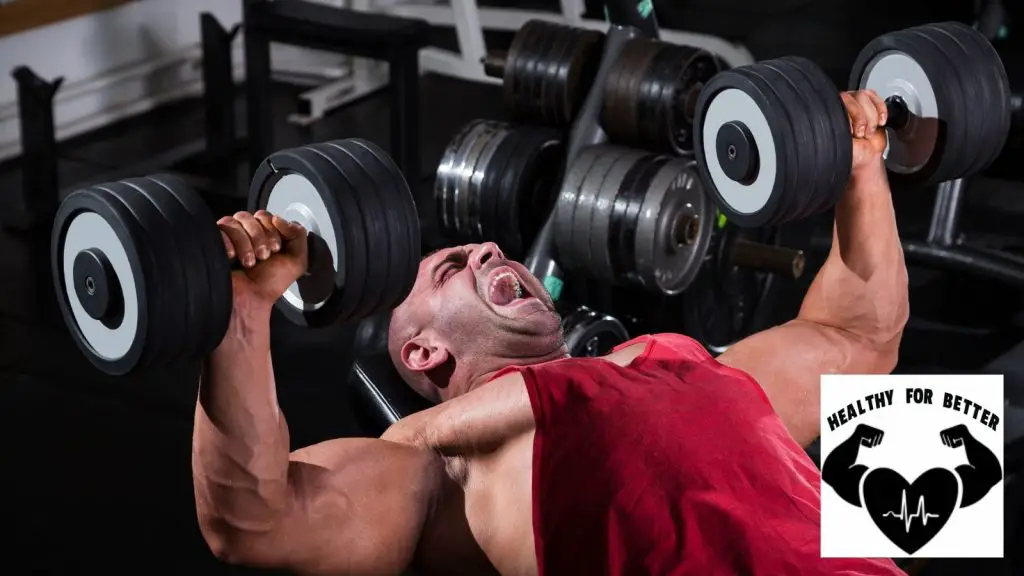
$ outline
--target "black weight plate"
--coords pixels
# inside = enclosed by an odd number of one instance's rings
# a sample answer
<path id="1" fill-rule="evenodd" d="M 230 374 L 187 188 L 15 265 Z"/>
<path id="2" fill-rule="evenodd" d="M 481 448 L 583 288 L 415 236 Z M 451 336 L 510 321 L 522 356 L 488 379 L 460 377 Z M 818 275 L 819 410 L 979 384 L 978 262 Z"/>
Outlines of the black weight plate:
<path id="1" fill-rule="evenodd" d="M 477 119 L 465 124 L 448 144 L 438 164 L 434 187 L 434 195 L 440 222 L 440 228 L 450 240 L 460 240 L 456 197 L 463 169 L 463 157 L 466 143 L 487 126 L 496 123 L 486 120 Z"/>
<path id="2" fill-rule="evenodd" d="M 642 95 L 641 88 L 645 78 L 650 74 L 657 57 L 665 46 L 661 43 L 645 38 L 637 38 L 640 55 L 637 59 L 635 68 L 631 69 L 627 79 L 623 85 L 627 96 L 624 101 L 624 109 L 621 113 L 629 119 L 628 130 L 623 134 L 624 140 L 638 145 L 642 144 L 643 128 L 640 124 L 640 112 Z"/>
<path id="3" fill-rule="evenodd" d="M 942 55 L 949 64 L 946 69 L 947 79 L 954 91 L 955 104 L 959 112 L 955 112 L 949 119 L 949 124 L 959 124 L 959 133 L 963 135 L 963 139 L 956 141 L 956 147 L 949 161 L 956 160 L 955 169 L 950 168 L 957 177 L 967 175 L 975 160 L 975 156 L 981 143 L 982 123 L 978 121 L 978 116 L 984 117 L 984 111 L 975 109 L 976 104 L 982 101 L 970 75 L 970 64 L 966 59 L 961 47 L 943 35 L 936 38 L 936 34 L 941 34 L 926 25 L 907 31 L 925 44 L 930 44 L 937 53 Z M 949 126 L 952 133 L 955 126 Z"/>
<path id="4" fill-rule="evenodd" d="M 404 241 L 406 223 L 401 214 L 387 209 L 390 194 L 388 188 L 393 185 L 388 176 L 386 168 L 380 165 L 378 159 L 365 148 L 351 145 L 342 140 L 307 147 L 323 154 L 353 183 L 354 189 L 359 191 L 356 199 L 362 211 L 368 249 L 374 252 L 368 259 L 368 271 L 363 299 L 364 305 L 356 314 L 358 320 L 378 313 L 394 300 L 401 287 L 401 279 L 394 275 L 394 270 L 404 274 L 411 256 L 407 253 L 408 243 Z M 372 283 L 378 278 L 382 278 L 379 284 Z"/>
<path id="5" fill-rule="evenodd" d="M 671 151 L 668 135 L 672 128 L 666 124 L 660 109 L 660 95 L 668 81 L 672 69 L 676 63 L 677 52 L 669 44 L 658 42 L 654 44 L 656 52 L 649 65 L 644 72 L 638 88 L 635 120 L 637 139 L 635 143 L 653 151 Z"/>
<path id="6" fill-rule="evenodd" d="M 531 102 L 533 106 L 533 122 L 549 123 L 547 111 L 549 100 L 548 87 L 549 69 L 552 66 L 555 48 L 561 37 L 564 27 L 548 23 L 540 41 L 536 43 L 535 62 L 532 75 Z"/>
<path id="7" fill-rule="evenodd" d="M 665 156 L 654 156 L 627 173 L 612 209 L 612 216 L 609 227 L 609 251 L 611 255 L 611 264 L 617 278 L 623 281 L 642 283 L 642 279 L 638 274 L 635 256 L 637 229 L 641 209 L 646 192 L 650 189 L 652 180 L 670 159 Z"/>
<path id="8" fill-rule="evenodd" d="M 693 130 L 694 108 L 701 89 L 719 70 L 719 63 L 713 55 L 703 50 L 694 50 L 687 58 L 680 57 L 677 62 L 677 67 L 672 70 L 672 81 L 662 82 L 663 89 L 658 97 L 662 102 L 657 122 L 662 123 L 670 130 L 668 137 L 670 147 L 669 151 L 679 155 L 690 155 L 693 150 Z M 690 52 L 690 47 L 679 46 L 675 49 Z"/>
<path id="9" fill-rule="evenodd" d="M 503 221 L 500 211 L 500 200 L 502 181 L 507 175 L 507 167 L 521 138 L 519 132 L 513 127 L 507 127 L 507 131 L 495 150 L 487 169 L 484 174 L 478 189 L 480 200 L 480 216 L 483 238 L 487 241 L 498 242 L 499 235 L 502 229 L 507 223 Z"/>
<path id="10" fill-rule="evenodd" d="M 591 240 L 593 235 L 592 220 L 597 197 L 612 167 L 620 156 L 632 152 L 628 149 L 614 146 L 605 145 L 597 152 L 597 156 L 593 163 L 580 183 L 573 214 L 572 231 L 572 240 L 574 256 L 574 260 L 581 269 L 592 275 L 594 270 L 593 259 L 591 252 Z"/>
<path id="11" fill-rule="evenodd" d="M 555 127 L 560 127 L 564 126 L 559 115 L 559 110 L 562 106 L 564 95 L 564 88 L 560 71 L 564 66 L 569 52 L 575 39 L 575 29 L 568 27 L 560 27 L 553 35 L 551 47 L 546 54 L 546 60 L 543 72 L 543 79 L 541 93 L 541 101 L 542 119 L 544 124 Z"/>
<path id="12" fill-rule="evenodd" d="M 588 92 L 591 88 L 599 68 L 603 50 L 604 34 L 600 32 L 591 30 L 579 30 L 564 72 L 564 95 L 566 108 L 561 111 L 562 124 L 566 126 L 571 125 L 576 115 L 580 110 Z"/>
<path id="13" fill-rule="evenodd" d="M 787 146 L 788 157 L 793 159 L 795 172 L 792 173 L 792 186 L 782 191 L 786 196 L 781 200 L 784 204 L 772 222 L 776 223 L 799 218 L 806 205 L 816 200 L 818 192 L 817 183 L 819 177 L 818 168 L 820 164 L 813 126 L 806 108 L 807 104 L 791 83 L 773 68 L 774 60 L 769 60 L 743 70 L 747 75 L 762 82 L 762 88 L 772 92 L 777 105 L 776 112 L 788 119 L 788 124 L 795 138 L 792 146 Z"/>
<path id="14" fill-rule="evenodd" d="M 807 139 L 801 141 L 797 149 L 801 151 L 801 173 L 803 177 L 803 188 L 798 192 L 794 189 L 792 211 L 786 220 L 794 220 L 818 211 L 835 192 L 826 185 L 838 168 L 831 165 L 829 161 L 834 157 L 831 148 L 834 141 L 827 132 L 828 118 L 812 87 L 799 72 L 795 72 L 785 58 L 766 61 L 761 75 L 772 84 L 780 94 L 785 93 L 791 110 L 802 110 L 803 114 L 797 115 L 794 128 L 799 130 L 796 137 Z"/>
<path id="15" fill-rule="evenodd" d="M 276 306 L 293 323 L 304 326 L 317 327 L 327 326 L 341 318 L 351 318 L 362 304 L 361 300 L 368 273 L 369 254 L 362 214 L 353 197 L 357 194 L 352 183 L 325 158 L 313 151 L 298 148 L 278 151 L 266 159 L 256 171 L 250 189 L 247 209 L 252 212 L 262 209 L 285 218 L 289 204 L 298 201 L 309 204 L 322 203 L 316 207 L 320 227 L 319 239 L 310 239 L 311 247 L 321 250 L 328 250 L 332 247 L 319 244 L 333 244 L 338 263 L 331 275 L 331 292 L 316 309 L 305 309 L 309 304 L 303 296 L 303 287 L 293 285 L 285 296 L 277 301 Z M 325 276 L 315 273 L 302 279 L 317 283 L 312 289 L 318 298 L 325 286 L 318 284 L 326 280 Z"/>
<path id="16" fill-rule="evenodd" d="M 106 374 L 120 376 L 147 365 L 153 354 L 151 332 L 162 328 L 158 323 L 154 326 L 149 303 L 157 300 L 160 288 L 150 274 L 157 264 L 143 238 L 141 227 L 124 205 L 108 192 L 94 187 L 75 191 L 62 202 L 56 213 L 51 238 L 51 267 L 59 308 L 74 342 L 93 365 Z M 115 324 L 108 326 L 88 316 L 78 303 L 70 273 L 75 256 L 84 249 L 103 249 L 114 268 L 125 297 L 125 311 Z"/>
<path id="17" fill-rule="evenodd" d="M 947 117 L 956 113 L 958 95 L 947 78 L 949 63 L 945 57 L 931 46 L 904 30 L 885 34 L 869 42 L 858 56 L 851 70 L 849 90 L 874 89 L 883 100 L 892 95 L 902 95 L 915 115 L 921 115 L 924 119 L 915 119 L 907 130 L 889 130 L 889 152 L 886 160 L 891 185 L 900 189 L 926 186 L 953 178 L 960 159 L 952 158 L 964 137 L 962 124 L 958 120 L 951 123 Z M 934 100 L 935 109 L 921 108 L 915 113 L 915 102 Z M 905 85 L 912 84 L 914 94 L 926 93 L 928 97 L 923 99 L 907 93 Z M 911 75 L 917 82 L 907 82 Z M 920 74 L 913 67 L 920 67 Z M 928 85 L 918 85 L 921 81 Z"/>
<path id="18" fill-rule="evenodd" d="M 517 145 L 512 149 L 498 188 L 497 209 L 497 219 L 502 224 L 496 231 L 496 240 L 500 248 L 514 259 L 520 258 L 526 249 L 523 245 L 524 239 L 520 237 L 519 206 L 518 201 L 523 188 L 529 185 L 531 176 L 527 171 L 537 151 L 538 143 L 535 134 L 530 128 L 521 127 L 516 129 L 519 134 Z"/>
<path id="19" fill-rule="evenodd" d="M 206 316 L 203 320 L 205 327 L 203 340 L 198 349 L 199 354 L 208 354 L 217 347 L 226 333 L 232 312 L 233 299 L 229 265 L 219 230 L 215 225 L 216 220 L 209 208 L 198 194 L 176 177 L 164 175 L 149 176 L 153 181 L 161 184 L 183 207 L 188 213 L 193 223 L 191 231 L 201 251 L 200 260 L 205 268 L 207 292 Z"/>
<path id="20" fill-rule="evenodd" d="M 649 290 L 666 295 L 675 295 L 687 289 L 697 276 L 708 252 L 715 224 L 716 211 L 710 199 L 706 196 L 692 161 L 673 159 L 655 174 L 646 190 L 636 225 L 636 236 L 634 256 L 636 272 L 643 286 Z"/>
<path id="21" fill-rule="evenodd" d="M 418 212 L 414 197 L 411 191 L 402 171 L 388 154 L 379 147 L 371 142 L 361 139 L 354 138 L 346 140 L 351 144 L 362 146 L 376 156 L 381 165 L 387 168 L 387 172 L 393 184 L 389 189 L 396 193 L 392 203 L 387 203 L 386 208 L 397 212 L 403 216 L 406 223 L 406 231 L 401 235 L 407 242 L 408 252 L 412 257 L 409 263 L 396 300 L 388 307 L 394 307 L 401 303 L 411 290 L 418 274 L 419 263 L 422 256 L 421 237 L 421 231 Z"/>
<path id="22" fill-rule="evenodd" d="M 521 255 L 525 256 L 553 208 L 559 182 L 560 168 L 565 156 L 565 150 L 560 133 L 554 130 L 532 127 L 524 127 L 529 133 L 533 149 L 529 160 L 523 170 L 516 200 L 516 229 L 521 242 Z"/>
<path id="23" fill-rule="evenodd" d="M 628 333 L 622 323 L 612 316 L 602 314 L 583 306 L 578 307 L 564 316 L 562 322 L 564 339 L 572 357 L 599 357 L 610 353 L 614 347 L 626 342 L 629 338 Z"/>
<path id="24" fill-rule="evenodd" d="M 488 149 L 488 145 L 498 132 L 502 131 L 502 125 L 495 123 L 491 123 L 484 126 L 471 141 L 467 142 L 465 161 L 462 172 L 459 176 L 458 212 L 460 227 L 460 237 L 471 242 L 478 242 L 475 223 L 476 216 L 473 212 L 473 206 L 476 202 L 476 185 L 483 176 L 482 171 L 484 167 L 484 152 Z"/>
<path id="25" fill-rule="evenodd" d="M 400 230 L 396 222 L 387 217 L 381 198 L 383 183 L 365 168 L 362 160 L 376 165 L 376 159 L 360 148 L 358 157 L 340 142 L 333 141 L 302 147 L 324 157 L 351 185 L 352 198 L 358 207 L 366 238 L 367 254 L 367 272 L 360 304 L 347 320 L 365 318 L 379 311 L 380 301 L 392 298 L 391 290 L 396 290 L 394 279 L 389 277 L 392 262 L 404 263 L 406 259 L 404 243 L 393 242 Z"/>
<path id="26" fill-rule="evenodd" d="M 818 110 L 826 120 L 826 124 L 822 127 L 827 148 L 832 152 L 831 158 L 827 153 L 818 155 L 820 159 L 831 167 L 824 175 L 829 177 L 823 183 L 828 190 L 832 190 L 832 198 L 824 200 L 827 205 L 812 207 L 804 216 L 808 216 L 826 209 L 837 203 L 848 183 L 852 166 L 852 135 L 850 131 L 848 115 L 838 90 L 821 69 L 810 60 L 800 57 L 789 57 L 775 61 L 782 63 L 794 79 L 801 77 L 810 85 L 807 95 L 814 94 L 814 101 L 819 105 Z"/>
<path id="27" fill-rule="evenodd" d="M 777 105 L 761 87 L 750 80 L 741 67 L 721 72 L 712 78 L 701 92 L 696 109 L 694 150 L 698 169 L 706 190 L 729 221 L 744 227 L 760 227 L 776 218 L 776 213 L 783 208 L 782 197 L 791 177 L 789 173 L 793 170 L 793 159 L 789 158 L 786 142 L 794 140 L 785 118 L 773 112 Z M 747 125 L 762 120 L 774 143 L 774 148 L 758 150 L 761 167 L 754 182 L 750 186 L 737 183 L 727 178 L 720 168 L 715 169 L 708 164 L 717 161 L 716 140 L 719 129 L 728 122 L 741 121 Z M 754 138 L 761 138 L 759 128 L 755 125 Z M 768 170 L 772 165 L 776 169 L 773 177 Z M 736 97 L 737 91 L 745 96 Z"/>
<path id="28" fill-rule="evenodd" d="M 529 21 L 520 28 L 513 39 L 506 56 L 503 83 L 503 97 L 506 107 L 514 117 L 519 117 L 522 112 L 522 101 L 525 97 L 527 89 L 524 83 L 527 78 L 523 71 L 529 57 L 529 47 L 533 42 L 536 21 Z"/>
<path id="29" fill-rule="evenodd" d="M 611 251 L 615 249 L 614 242 L 610 241 L 609 231 L 616 199 L 624 183 L 629 184 L 625 179 L 636 165 L 647 160 L 649 155 L 642 151 L 628 150 L 617 158 L 596 196 L 594 209 L 591 215 L 592 231 L 590 238 L 590 250 L 593 257 L 591 273 L 594 277 L 613 284 L 619 282 L 611 263 L 612 259 Z"/>
<path id="30" fill-rule="evenodd" d="M 626 42 L 608 74 L 604 88 L 604 99 L 601 114 L 602 126 L 612 141 L 631 142 L 635 140 L 635 116 L 630 115 L 631 106 L 630 101 L 636 98 L 630 87 L 634 76 L 642 74 L 646 66 L 645 57 L 654 55 L 648 50 L 649 40 L 641 38 L 635 38 Z"/>
<path id="31" fill-rule="evenodd" d="M 140 226 L 142 240 L 146 243 L 146 250 L 157 264 L 147 279 L 159 284 L 155 300 L 149 302 L 153 330 L 148 337 L 153 344 L 150 366 L 162 365 L 179 358 L 184 346 L 183 335 L 185 331 L 184 317 L 186 309 L 182 300 L 183 286 L 179 247 L 170 224 L 156 208 L 134 188 L 122 182 L 111 182 L 95 186 L 106 191 L 123 204 Z"/>
<path id="32" fill-rule="evenodd" d="M 195 357 L 203 343 L 208 302 L 208 281 L 201 248 L 194 229 L 197 225 L 185 209 L 167 190 L 163 185 L 148 178 L 127 179 L 120 182 L 135 189 L 135 193 L 149 200 L 163 216 L 170 239 L 175 245 L 175 255 L 168 264 L 169 271 L 177 267 L 179 276 L 176 284 L 170 286 L 174 300 L 185 310 L 182 317 L 183 329 L 179 336 L 182 340 L 181 354 L 188 358 Z"/>
<path id="33" fill-rule="evenodd" d="M 958 22 L 934 24 L 930 27 L 954 39 L 963 48 L 968 63 L 967 78 L 972 74 L 981 92 L 980 101 L 972 108 L 985 112 L 983 122 L 979 122 L 981 143 L 977 150 L 977 161 L 970 169 L 969 175 L 980 173 L 991 165 L 1000 154 L 1008 136 L 1010 124 L 1010 91 L 1008 78 L 1001 59 L 987 39 L 975 29 Z"/>
<path id="34" fill-rule="evenodd" d="M 573 234 L 576 204 L 582 182 L 593 163 L 599 155 L 603 147 L 599 146 L 590 146 L 582 149 L 570 165 L 566 167 L 565 175 L 561 183 L 556 201 L 555 212 L 555 246 L 561 266 L 568 269 L 578 269 L 581 265 L 574 251 L 575 242 Z"/>
<path id="35" fill-rule="evenodd" d="M 522 68 L 523 76 L 522 86 L 523 91 L 519 96 L 519 108 L 523 113 L 517 117 L 522 121 L 536 122 L 541 119 L 542 104 L 540 100 L 540 90 L 539 71 L 545 68 L 546 52 L 550 47 L 550 25 L 545 22 L 536 22 L 531 33 L 531 41 L 522 52 L 525 58 Z"/>
<path id="36" fill-rule="evenodd" d="M 467 239 L 468 229 L 468 208 L 469 182 L 475 163 L 475 157 L 474 152 L 479 149 L 481 140 L 493 130 L 494 123 L 489 122 L 478 122 L 465 136 L 455 156 L 453 185 L 451 198 L 452 220 L 455 232 L 455 236 L 461 240 Z"/>
<path id="37" fill-rule="evenodd" d="M 492 163 L 496 150 L 508 134 L 509 126 L 502 124 L 488 136 L 486 143 L 481 150 L 472 175 L 470 179 L 468 194 L 468 227 L 470 232 L 467 237 L 473 244 L 486 241 L 483 225 L 481 219 L 481 185 L 489 170 L 493 170 Z"/>
<path id="38" fill-rule="evenodd" d="M 782 153 L 776 156 L 779 160 L 778 169 L 782 170 L 785 184 L 782 188 L 775 191 L 779 194 L 779 199 L 771 216 L 763 225 L 771 225 L 788 219 L 798 205 L 799 195 L 805 193 L 803 182 L 804 178 L 802 167 L 806 162 L 807 151 L 800 148 L 807 143 L 807 129 L 805 125 L 796 124 L 801 115 L 798 105 L 789 98 L 783 99 L 775 88 L 761 76 L 766 70 L 766 61 L 757 64 L 734 69 L 739 74 L 745 77 L 757 89 L 757 93 L 770 108 L 762 108 L 766 118 L 770 116 L 769 122 L 775 142 L 775 150 Z M 777 122 L 782 132 L 775 132 L 772 120 Z M 740 225 L 741 221 L 727 215 L 728 220 Z M 787 92 L 787 96 L 791 96 L 792 92 Z"/>

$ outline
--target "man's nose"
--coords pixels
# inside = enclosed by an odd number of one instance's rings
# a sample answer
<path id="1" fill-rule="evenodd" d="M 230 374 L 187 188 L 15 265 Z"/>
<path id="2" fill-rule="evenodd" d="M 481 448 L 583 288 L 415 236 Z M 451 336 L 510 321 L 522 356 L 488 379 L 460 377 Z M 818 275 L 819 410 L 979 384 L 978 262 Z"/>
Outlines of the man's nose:
<path id="1" fill-rule="evenodd" d="M 504 255 L 495 243 L 489 242 L 480 245 L 473 251 L 470 262 L 474 270 L 479 270 L 488 262 L 493 258 L 499 261 L 504 260 Z"/>

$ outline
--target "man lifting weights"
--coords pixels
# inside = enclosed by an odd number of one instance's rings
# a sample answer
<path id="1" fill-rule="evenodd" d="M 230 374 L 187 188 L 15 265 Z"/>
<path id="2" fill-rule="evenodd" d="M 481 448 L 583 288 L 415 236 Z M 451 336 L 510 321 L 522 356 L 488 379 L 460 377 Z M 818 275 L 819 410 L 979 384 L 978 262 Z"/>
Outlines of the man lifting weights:
<path id="1" fill-rule="evenodd" d="M 247 270 L 234 274 L 234 308 L 228 334 L 208 362 L 201 385 L 194 430 L 193 471 L 201 532 L 216 555 L 230 562 L 319 574 L 397 574 L 410 567 L 427 574 L 899 574 L 891 561 L 819 558 L 819 478 L 802 449 L 819 434 L 819 378 L 822 373 L 886 373 L 893 369 L 908 312 L 906 271 L 881 154 L 885 146 L 886 107 L 876 94 L 865 91 L 842 94 L 854 133 L 853 176 L 837 208 L 831 253 L 807 293 L 797 319 L 746 338 L 715 359 L 691 338 L 669 334 L 643 336 L 622 344 L 604 358 L 568 358 L 557 314 L 540 282 L 491 243 L 446 249 L 423 259 L 413 291 L 393 313 L 388 347 L 399 372 L 413 388 L 440 405 L 397 422 L 381 439 L 337 439 L 289 453 L 288 428 L 277 404 L 270 352 L 269 320 L 272 304 L 305 269 L 303 229 L 264 212 L 220 220 L 229 256 L 239 258 Z"/>

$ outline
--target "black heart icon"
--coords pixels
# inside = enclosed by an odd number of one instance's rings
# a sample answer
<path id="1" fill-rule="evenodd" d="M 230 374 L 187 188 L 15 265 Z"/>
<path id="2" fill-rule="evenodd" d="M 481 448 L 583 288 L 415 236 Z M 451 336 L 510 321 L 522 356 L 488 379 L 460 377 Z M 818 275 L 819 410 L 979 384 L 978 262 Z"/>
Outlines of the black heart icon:
<path id="1" fill-rule="evenodd" d="M 956 476 L 948 470 L 939 468 L 930 469 L 909 484 L 900 473 L 887 468 L 878 468 L 869 472 L 864 481 L 864 505 L 876 525 L 894 544 L 908 554 L 912 554 L 929 542 L 945 525 L 956 506 L 959 489 Z"/>

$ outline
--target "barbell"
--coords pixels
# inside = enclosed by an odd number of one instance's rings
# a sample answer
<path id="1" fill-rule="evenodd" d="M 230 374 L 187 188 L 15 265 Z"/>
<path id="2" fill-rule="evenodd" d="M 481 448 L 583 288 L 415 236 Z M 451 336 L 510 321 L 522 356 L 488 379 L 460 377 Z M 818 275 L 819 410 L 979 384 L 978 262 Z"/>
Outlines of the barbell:
<path id="1" fill-rule="evenodd" d="M 232 310 L 231 267 L 214 217 L 199 195 L 176 176 L 158 175 L 96 185 L 73 192 L 60 205 L 52 228 L 51 263 L 58 303 L 75 343 L 98 369 L 113 376 L 210 354 L 225 336 Z M 303 276 L 274 305 L 292 322 L 311 327 L 364 318 L 394 307 L 406 297 L 415 280 L 421 255 L 418 215 L 412 195 L 400 170 L 384 151 L 368 141 L 347 139 L 283 150 L 270 155 L 257 169 L 250 187 L 248 209 L 253 212 L 263 209 L 303 225 L 308 232 L 309 264 Z"/>
<path id="2" fill-rule="evenodd" d="M 696 106 L 694 118 L 696 164 L 706 189 L 728 220 L 746 228 L 778 224 L 823 212 L 836 204 L 849 179 L 852 162 L 852 140 L 848 118 L 838 91 L 821 69 L 805 58 L 786 57 L 743 66 L 719 73 L 704 86 Z M 887 112 L 885 162 L 893 187 L 924 186 L 977 174 L 996 160 L 1007 138 L 1010 125 L 1010 91 L 1005 69 L 997 53 L 985 37 L 965 24 L 952 22 L 924 25 L 882 35 L 866 45 L 857 58 L 850 76 L 849 90 L 872 89 L 885 101 Z"/>

